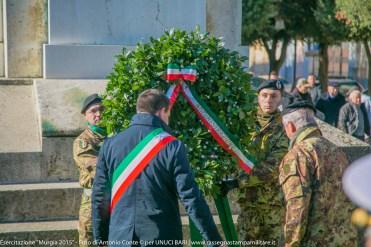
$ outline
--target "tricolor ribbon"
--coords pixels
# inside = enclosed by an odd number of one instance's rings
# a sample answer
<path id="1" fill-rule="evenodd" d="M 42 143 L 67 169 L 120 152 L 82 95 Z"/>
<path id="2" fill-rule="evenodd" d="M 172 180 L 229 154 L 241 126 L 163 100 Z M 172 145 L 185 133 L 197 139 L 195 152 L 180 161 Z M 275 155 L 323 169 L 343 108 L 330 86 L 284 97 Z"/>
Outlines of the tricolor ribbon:
<path id="1" fill-rule="evenodd" d="M 226 127 L 218 118 L 195 92 L 182 80 L 177 84 L 171 85 L 166 94 L 169 99 L 171 103 L 171 107 L 176 101 L 176 99 L 180 92 L 186 99 L 202 122 L 209 131 L 214 138 L 222 148 L 236 158 L 237 158 L 239 166 L 246 172 L 250 174 L 254 164 L 242 150 L 236 141 Z"/>
<path id="2" fill-rule="evenodd" d="M 187 66 L 183 68 L 182 68 L 177 64 L 169 64 L 167 67 L 166 80 L 171 81 L 182 79 L 183 80 L 189 81 L 192 83 L 196 81 L 197 77 L 197 73 L 196 69 L 192 66 Z"/>

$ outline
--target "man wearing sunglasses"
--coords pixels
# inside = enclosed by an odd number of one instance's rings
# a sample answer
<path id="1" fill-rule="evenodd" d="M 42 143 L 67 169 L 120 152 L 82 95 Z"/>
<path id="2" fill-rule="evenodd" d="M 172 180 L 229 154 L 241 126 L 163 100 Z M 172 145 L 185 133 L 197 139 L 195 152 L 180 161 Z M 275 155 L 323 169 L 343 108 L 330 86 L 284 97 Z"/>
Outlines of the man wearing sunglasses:
<path id="1" fill-rule="evenodd" d="M 91 216 L 91 191 L 96 169 L 97 157 L 101 146 L 106 135 L 105 129 L 98 126 L 104 109 L 101 98 L 96 94 L 92 94 L 84 100 L 81 112 L 84 116 L 86 121 L 86 128 L 75 140 L 73 146 L 73 156 L 76 164 L 79 169 L 80 176 L 79 177 L 79 182 L 83 190 L 81 204 L 79 214 L 79 246 L 93 246 L 93 240 Z"/>

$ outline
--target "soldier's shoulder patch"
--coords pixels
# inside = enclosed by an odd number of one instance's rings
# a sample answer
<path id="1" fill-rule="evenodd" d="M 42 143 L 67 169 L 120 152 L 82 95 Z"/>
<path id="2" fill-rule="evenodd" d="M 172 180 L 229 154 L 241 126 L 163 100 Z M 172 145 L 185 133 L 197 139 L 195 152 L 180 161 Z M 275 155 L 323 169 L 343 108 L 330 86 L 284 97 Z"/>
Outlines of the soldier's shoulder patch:
<path id="1" fill-rule="evenodd" d="M 82 149 L 86 149 L 88 146 L 88 142 L 86 140 L 82 139 L 80 139 L 79 142 L 79 147 Z"/>

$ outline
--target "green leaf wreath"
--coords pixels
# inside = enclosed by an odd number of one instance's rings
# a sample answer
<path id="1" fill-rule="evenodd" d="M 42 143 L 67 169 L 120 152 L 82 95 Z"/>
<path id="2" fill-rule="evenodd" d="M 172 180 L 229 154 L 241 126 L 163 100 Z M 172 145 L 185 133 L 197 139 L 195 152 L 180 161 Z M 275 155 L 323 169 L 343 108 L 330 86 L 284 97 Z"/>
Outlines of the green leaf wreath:
<path id="1" fill-rule="evenodd" d="M 236 52 L 224 48 L 222 40 L 203 33 L 197 29 L 190 33 L 179 30 L 172 30 L 157 39 L 151 38 L 147 44 L 138 44 L 133 52 L 123 49 L 122 54 L 117 56 L 117 62 L 108 78 L 109 80 L 104 97 L 105 112 L 103 116 L 103 122 L 109 133 L 127 128 L 136 109 L 136 99 L 141 92 L 149 88 L 158 88 L 166 92 L 170 85 L 165 79 L 164 75 L 168 64 L 175 63 L 183 67 L 191 65 L 197 69 L 197 81 L 191 86 L 210 108 L 219 118 L 240 143 L 243 149 L 248 146 L 248 135 L 253 125 L 255 107 L 254 103 L 255 93 L 250 86 L 250 76 L 244 70 L 243 64 L 247 58 L 241 56 Z M 234 158 L 220 147 L 200 121 L 191 107 L 180 94 L 172 110 L 170 121 L 170 127 L 174 130 L 173 134 L 188 146 L 189 159 L 195 174 L 198 185 L 208 195 L 216 195 L 219 191 L 218 183 L 225 177 L 239 169 Z"/>

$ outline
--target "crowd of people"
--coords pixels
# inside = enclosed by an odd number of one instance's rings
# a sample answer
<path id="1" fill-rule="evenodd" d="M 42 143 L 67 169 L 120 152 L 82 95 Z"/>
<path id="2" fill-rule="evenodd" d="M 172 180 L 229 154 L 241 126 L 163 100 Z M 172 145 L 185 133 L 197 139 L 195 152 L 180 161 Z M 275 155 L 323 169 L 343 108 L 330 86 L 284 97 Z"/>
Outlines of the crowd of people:
<path id="1" fill-rule="evenodd" d="M 352 88 L 343 96 L 339 91 L 340 85 L 335 81 L 329 81 L 326 92 L 321 93 L 321 85 L 316 82 L 316 77 L 313 75 L 309 75 L 307 79 L 303 78 L 299 78 L 294 89 L 291 93 L 292 95 L 301 97 L 301 98 L 312 101 L 316 111 L 316 116 L 331 125 L 340 129 L 346 133 L 363 141 L 369 138 L 370 134 L 371 120 L 371 113 L 370 100 L 367 95 L 363 95 L 359 87 Z"/>
<path id="2" fill-rule="evenodd" d="M 324 121 L 362 140 L 371 133 L 366 109 L 362 102 L 360 89 L 352 89 L 346 98 L 339 93 L 339 86 L 335 83 L 329 83 L 326 93 L 322 94 L 314 76 L 310 75 L 307 79 L 299 79 L 292 94 L 284 96 L 284 86 L 279 79 L 263 81 L 257 90 L 257 108 L 251 142 L 256 161 L 252 174 L 238 176 L 238 201 L 241 210 L 237 225 L 240 240 L 272 240 L 275 246 L 293 247 L 298 246 L 356 246 L 359 239 L 356 231 L 350 222 L 350 214 L 354 208 L 343 192 L 341 182 L 342 173 L 349 163 L 344 152 L 324 138 L 315 120 L 322 112 Z M 182 246 L 182 228 L 178 203 L 179 198 L 190 218 L 209 246 L 227 246 L 222 240 L 205 199 L 196 182 L 188 159 L 185 145 L 173 136 L 169 127 L 170 116 L 169 99 L 159 90 L 149 89 L 138 95 L 137 110 L 128 129 L 107 139 L 105 130 L 98 126 L 104 109 L 101 98 L 95 94 L 86 98 L 81 111 L 88 123 L 86 129 L 74 142 L 74 158 L 80 171 L 80 183 L 84 190 L 79 219 L 79 232 L 80 246 L 157 246 L 161 245 Z"/>

